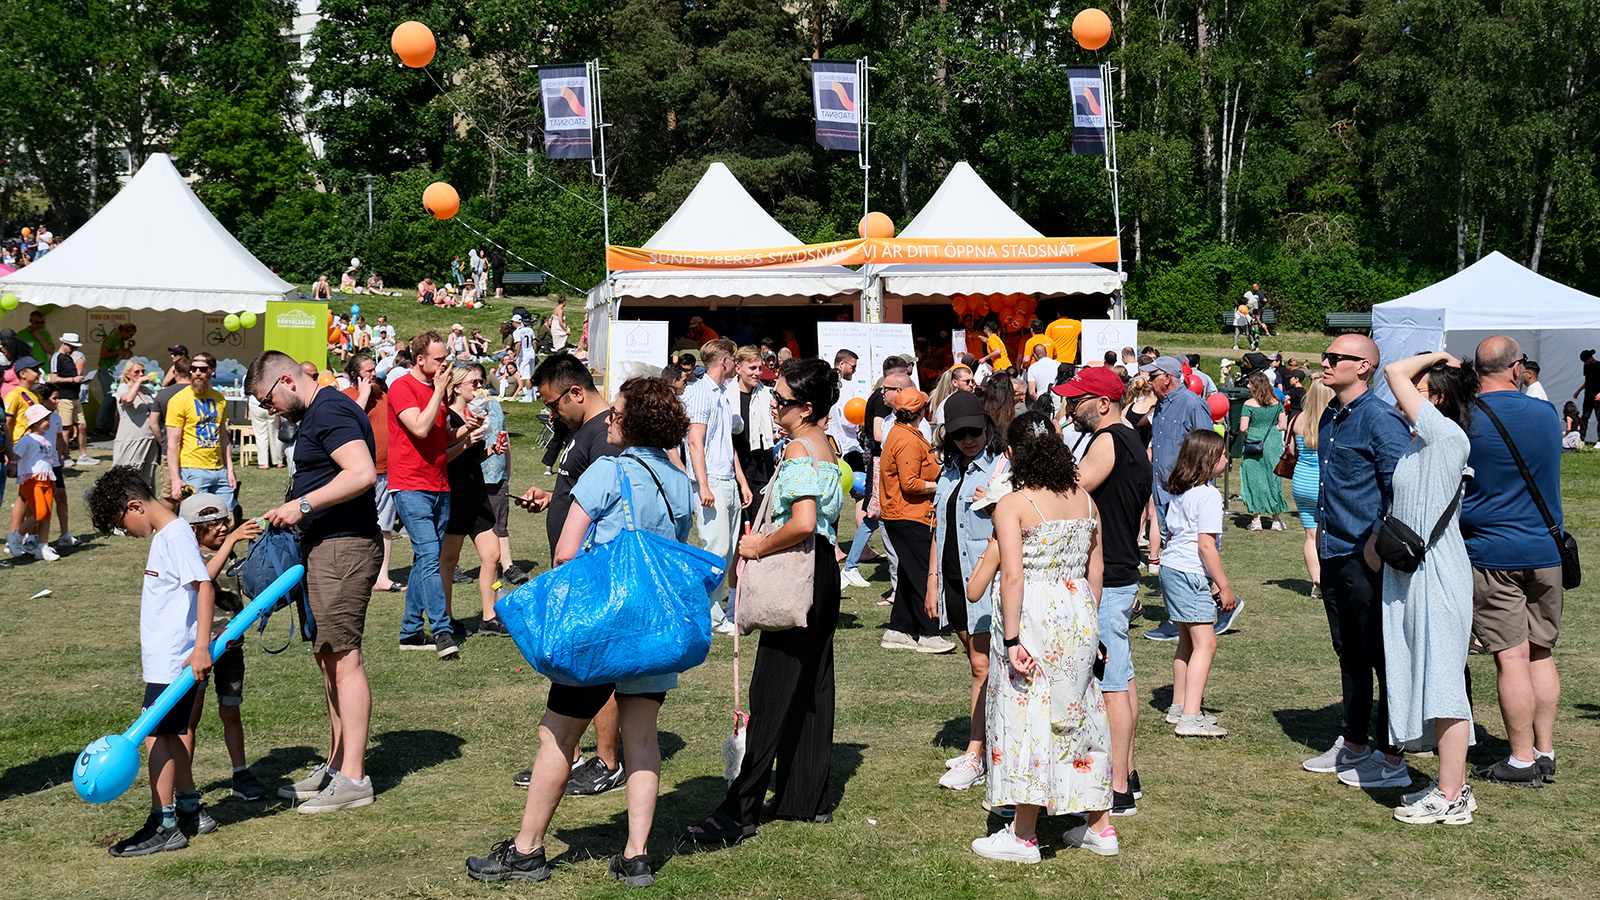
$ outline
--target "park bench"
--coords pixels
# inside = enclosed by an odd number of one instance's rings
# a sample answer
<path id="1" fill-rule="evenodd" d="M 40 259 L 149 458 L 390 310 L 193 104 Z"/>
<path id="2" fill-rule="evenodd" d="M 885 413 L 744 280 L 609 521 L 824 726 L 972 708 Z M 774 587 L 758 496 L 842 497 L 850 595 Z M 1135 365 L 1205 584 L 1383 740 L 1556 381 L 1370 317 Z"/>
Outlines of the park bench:
<path id="1" fill-rule="evenodd" d="M 1234 326 L 1235 311 L 1231 309 L 1220 314 L 1222 329 L 1225 333 L 1231 333 Z M 1262 309 L 1260 314 L 1262 323 L 1268 327 L 1276 325 L 1276 317 L 1274 311 L 1270 309 Z"/>
<path id="2" fill-rule="evenodd" d="M 534 270 L 532 271 L 509 271 L 504 273 L 501 279 L 502 285 L 507 287 L 514 286 L 541 286 L 547 283 L 548 275 L 542 271 Z"/>
<path id="3" fill-rule="evenodd" d="M 1368 312 L 1340 312 L 1325 314 L 1326 327 L 1331 330 L 1353 330 L 1370 331 L 1372 326 L 1372 314 Z"/>

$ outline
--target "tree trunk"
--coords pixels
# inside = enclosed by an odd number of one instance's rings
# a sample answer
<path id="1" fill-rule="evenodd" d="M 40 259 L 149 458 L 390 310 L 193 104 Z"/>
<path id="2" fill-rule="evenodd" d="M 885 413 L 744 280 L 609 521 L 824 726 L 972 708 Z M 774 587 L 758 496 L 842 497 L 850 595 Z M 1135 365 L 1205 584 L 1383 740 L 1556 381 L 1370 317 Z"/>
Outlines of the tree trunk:
<path id="1" fill-rule="evenodd" d="M 900 167 L 898 187 L 903 212 L 908 212 L 912 209 L 908 191 L 908 162 L 906 157 L 902 156 Z"/>
<path id="2" fill-rule="evenodd" d="M 1537 274 L 1539 268 L 1543 238 L 1556 187 L 1555 179 L 1549 179 L 1545 183 L 1542 201 L 1535 221 L 1533 245 L 1530 257 L 1529 269 Z"/>
<path id="3" fill-rule="evenodd" d="M 1486 218 L 1486 212 L 1480 210 L 1480 220 L 1478 228 L 1477 244 L 1474 258 L 1475 262 L 1482 259 L 1483 251 L 1483 247 Z"/>
<path id="4" fill-rule="evenodd" d="M 1208 80 L 1204 60 L 1208 38 L 1208 28 L 1205 12 L 1204 4 L 1198 4 L 1196 14 L 1196 58 L 1200 61 L 1198 83 L 1200 97 L 1204 97 L 1208 89 Z M 1215 159 L 1211 123 L 1203 120 L 1201 141 L 1208 193 Z"/>
<path id="5" fill-rule="evenodd" d="M 1134 220 L 1135 254 L 1133 261 L 1136 265 L 1142 261 L 1142 217 L 1135 215 Z"/>

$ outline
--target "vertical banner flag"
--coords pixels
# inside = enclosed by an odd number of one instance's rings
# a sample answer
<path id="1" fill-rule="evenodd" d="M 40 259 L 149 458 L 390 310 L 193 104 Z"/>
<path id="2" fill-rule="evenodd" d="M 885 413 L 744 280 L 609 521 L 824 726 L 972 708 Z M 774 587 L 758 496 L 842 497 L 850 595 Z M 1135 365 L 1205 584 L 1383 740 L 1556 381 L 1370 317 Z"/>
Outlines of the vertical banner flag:
<path id="1" fill-rule="evenodd" d="M 859 152 L 861 115 L 859 100 L 858 65 L 856 61 L 811 60 L 812 72 L 816 142 L 827 149 Z"/>
<path id="2" fill-rule="evenodd" d="M 545 120 L 544 139 L 546 157 L 559 159 L 588 159 L 593 157 L 591 89 L 586 65 L 540 66 L 538 73 Z"/>
<path id="3" fill-rule="evenodd" d="M 1074 123 L 1072 138 L 1072 152 L 1076 155 L 1106 155 L 1105 131 L 1108 126 L 1104 105 L 1104 86 L 1101 69 L 1095 68 L 1074 68 L 1067 69 L 1073 103 Z"/>

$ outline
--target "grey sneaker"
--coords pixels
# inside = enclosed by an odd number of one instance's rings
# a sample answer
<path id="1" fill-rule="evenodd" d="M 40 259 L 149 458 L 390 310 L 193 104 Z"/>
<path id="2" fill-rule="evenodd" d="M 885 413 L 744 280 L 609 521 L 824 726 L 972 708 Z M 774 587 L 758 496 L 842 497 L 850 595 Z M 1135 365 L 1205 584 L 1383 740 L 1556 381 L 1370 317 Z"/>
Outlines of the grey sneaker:
<path id="1" fill-rule="evenodd" d="M 1469 798 L 1465 790 L 1454 802 L 1449 799 L 1434 785 L 1425 795 L 1415 802 L 1394 809 L 1393 815 L 1396 820 L 1408 824 L 1434 824 L 1457 825 L 1469 824 L 1473 821 L 1468 802 Z"/>
<path id="2" fill-rule="evenodd" d="M 298 812 L 305 814 L 323 813 L 361 807 L 372 804 L 374 800 L 374 791 L 369 777 L 366 784 L 359 784 L 341 774 L 335 774 L 322 791 L 298 807 Z"/>
<path id="3" fill-rule="evenodd" d="M 1181 717 L 1175 728 L 1176 736 L 1193 737 L 1226 737 L 1228 733 L 1226 729 L 1217 724 L 1214 718 L 1199 714 Z"/>
<path id="4" fill-rule="evenodd" d="M 265 801 L 271 797 L 269 793 L 249 768 L 233 775 L 231 797 L 251 802 Z"/>
<path id="5" fill-rule="evenodd" d="M 1223 611 L 1219 605 L 1216 612 L 1217 617 L 1214 626 L 1214 635 L 1221 635 L 1230 630 L 1235 624 L 1245 605 L 1244 600 L 1236 598 L 1236 605 L 1232 611 Z"/>
<path id="6" fill-rule="evenodd" d="M 496 882 L 504 880 L 541 881 L 550 878 L 550 870 L 543 847 L 537 848 L 525 854 L 517 850 L 512 839 L 507 839 L 495 845 L 487 857 L 469 857 L 465 863 L 470 878 L 486 882 Z"/>
<path id="7" fill-rule="evenodd" d="M 1178 626 L 1174 622 L 1168 621 L 1156 628 L 1142 632 L 1145 638 L 1157 641 L 1177 641 L 1179 636 Z"/>
<path id="8" fill-rule="evenodd" d="M 187 837 L 214 833 L 219 827 L 215 819 L 210 816 L 205 804 L 200 804 L 194 812 L 186 813 L 181 810 L 177 810 L 177 822 L 179 830 Z"/>
<path id="9" fill-rule="evenodd" d="M 121 858 L 143 856 L 187 847 L 188 839 L 176 825 L 169 828 L 162 825 L 162 817 L 160 812 L 152 812 L 143 827 L 132 836 L 109 848 L 110 855 Z"/>
<path id="10" fill-rule="evenodd" d="M 330 774 L 324 762 L 313 767 L 306 778 L 288 785 L 280 787 L 277 793 L 280 798 L 294 800 L 308 800 L 318 795 L 328 784 L 330 780 Z"/>
<path id="11" fill-rule="evenodd" d="M 918 652 L 933 654 L 942 654 L 952 652 L 956 645 L 947 639 L 937 635 L 929 635 L 916 640 L 915 644 Z"/>
<path id="12" fill-rule="evenodd" d="M 1372 754 L 1370 749 L 1357 753 L 1346 750 L 1344 741 L 1341 735 L 1329 750 L 1318 756 L 1304 761 L 1303 768 L 1307 771 L 1319 773 L 1334 773 L 1345 767 L 1352 767 L 1365 761 Z"/>
<path id="13" fill-rule="evenodd" d="M 1414 806 L 1431 792 L 1437 790 L 1437 782 L 1431 782 L 1421 790 L 1404 794 L 1401 798 L 1401 805 L 1405 807 Z M 1461 796 L 1466 800 L 1468 812 L 1477 812 L 1478 805 L 1470 783 L 1464 785 Z"/>
<path id="14" fill-rule="evenodd" d="M 1337 775 L 1340 782 L 1348 785 L 1362 788 L 1383 787 L 1409 787 L 1412 783 L 1406 762 L 1403 757 L 1396 763 L 1389 762 L 1384 754 L 1372 751 L 1366 759 L 1358 765 L 1339 768 Z"/>
<path id="15" fill-rule="evenodd" d="M 1539 772 L 1545 784 L 1551 784 L 1555 783 L 1556 777 L 1556 760 L 1552 757 L 1538 756 L 1535 761 L 1535 767 Z"/>
<path id="16" fill-rule="evenodd" d="M 1176 704 L 1168 708 L 1166 716 L 1166 723 L 1176 725 L 1183 719 L 1182 704 Z M 1217 722 L 1217 716 L 1201 713 L 1196 715 L 1200 720 L 1212 723 Z"/>
<path id="17" fill-rule="evenodd" d="M 918 649 L 918 643 L 907 634 L 892 630 L 886 630 L 880 642 L 880 646 L 886 649 Z"/>

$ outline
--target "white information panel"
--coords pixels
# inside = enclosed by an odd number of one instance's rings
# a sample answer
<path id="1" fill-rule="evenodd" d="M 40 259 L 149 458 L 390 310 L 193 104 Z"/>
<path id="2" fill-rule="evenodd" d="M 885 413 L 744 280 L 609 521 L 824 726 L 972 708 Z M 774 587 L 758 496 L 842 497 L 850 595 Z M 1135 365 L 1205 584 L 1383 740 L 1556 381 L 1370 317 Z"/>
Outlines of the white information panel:
<path id="1" fill-rule="evenodd" d="M 1138 337 L 1138 320 L 1110 320 L 1084 319 L 1082 323 L 1080 360 L 1085 364 L 1100 364 L 1107 350 L 1119 353 L 1123 347 L 1139 348 Z"/>
<path id="2" fill-rule="evenodd" d="M 629 378 L 642 375 L 657 376 L 670 359 L 669 338 L 669 323 L 662 321 L 644 321 L 626 320 L 609 322 L 609 350 L 606 361 L 606 387 L 608 395 L 614 398 L 618 389 Z"/>
<path id="3" fill-rule="evenodd" d="M 845 322 L 818 322 L 819 357 L 831 365 L 835 354 L 840 349 L 851 349 L 859 358 L 856 380 L 860 396 L 864 396 L 873 384 L 882 376 L 882 362 L 890 356 L 899 355 L 913 365 L 912 378 L 916 378 L 915 367 L 916 357 L 910 324 L 876 324 Z M 844 387 L 841 392 L 848 393 L 852 388 Z M 862 381 L 868 387 L 860 388 Z"/>

